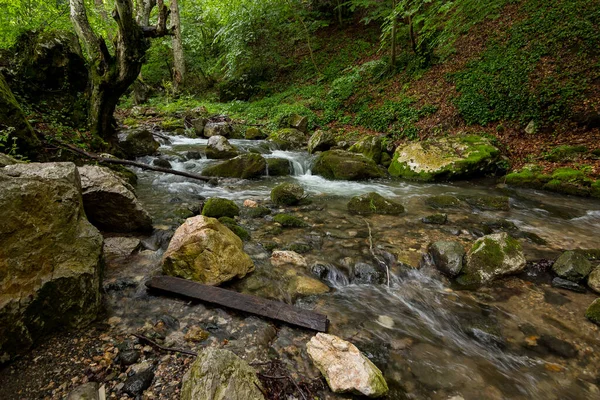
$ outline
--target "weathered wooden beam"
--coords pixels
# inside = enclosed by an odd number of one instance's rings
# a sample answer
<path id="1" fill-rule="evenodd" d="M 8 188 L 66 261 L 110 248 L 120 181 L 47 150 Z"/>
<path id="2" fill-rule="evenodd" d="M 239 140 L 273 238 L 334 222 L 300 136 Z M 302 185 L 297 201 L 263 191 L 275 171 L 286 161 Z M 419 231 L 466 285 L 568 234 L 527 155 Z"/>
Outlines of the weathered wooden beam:
<path id="1" fill-rule="evenodd" d="M 179 295 L 186 297 L 245 312 L 321 332 L 326 332 L 329 324 L 327 316 L 283 303 L 255 296 L 243 294 L 217 287 L 205 285 L 185 279 L 167 276 L 155 276 L 145 283 L 148 288 Z"/>

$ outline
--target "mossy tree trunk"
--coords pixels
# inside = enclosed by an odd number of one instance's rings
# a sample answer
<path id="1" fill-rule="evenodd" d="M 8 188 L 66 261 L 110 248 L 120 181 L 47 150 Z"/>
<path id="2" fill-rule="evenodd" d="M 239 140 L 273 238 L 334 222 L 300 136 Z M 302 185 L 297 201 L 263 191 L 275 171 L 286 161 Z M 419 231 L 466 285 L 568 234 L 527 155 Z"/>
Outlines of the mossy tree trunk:
<path id="1" fill-rule="evenodd" d="M 180 20 L 179 8 L 177 0 L 171 0 L 171 18 L 173 33 L 173 37 L 172 44 L 174 60 L 173 67 L 173 88 L 175 93 L 179 93 L 181 90 L 184 84 L 186 76 L 186 68 L 185 63 Z"/>
<path id="2" fill-rule="evenodd" d="M 156 26 L 148 26 L 140 24 L 135 18 L 132 0 L 115 0 L 115 7 L 111 15 L 117 24 L 118 30 L 113 42 L 114 54 L 110 53 L 103 37 L 97 35 L 93 30 L 88 19 L 84 0 L 70 0 L 70 15 L 77 34 L 86 49 L 89 63 L 89 69 L 92 85 L 89 116 L 91 133 L 99 137 L 110 144 L 115 142 L 115 129 L 114 112 L 120 98 L 139 75 L 149 45 L 148 38 L 164 36 L 170 33 L 166 26 L 168 11 L 161 0 L 155 1 L 158 8 L 158 22 Z"/>

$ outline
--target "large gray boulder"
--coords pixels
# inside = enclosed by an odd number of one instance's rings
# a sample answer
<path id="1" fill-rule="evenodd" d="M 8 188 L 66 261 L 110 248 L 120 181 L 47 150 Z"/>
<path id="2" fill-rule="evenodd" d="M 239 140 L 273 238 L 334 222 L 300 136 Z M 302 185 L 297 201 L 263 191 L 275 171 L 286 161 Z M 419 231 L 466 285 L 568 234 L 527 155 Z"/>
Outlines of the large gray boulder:
<path id="1" fill-rule="evenodd" d="M 465 251 L 463 247 L 460 243 L 453 241 L 439 241 L 432 244 L 429 249 L 432 260 L 437 269 L 443 273 L 451 277 L 457 276 L 460 272 L 463 266 L 463 262 L 465 254 Z"/>
<path id="2" fill-rule="evenodd" d="M 84 166 L 78 168 L 81 180 L 84 207 L 89 220 L 97 227 L 103 230 L 113 232 L 150 231 L 152 227 L 152 218 L 137 199 L 131 186 L 108 168 L 97 166 Z"/>
<path id="3" fill-rule="evenodd" d="M 207 167 L 202 172 L 203 175 L 208 176 L 212 176 L 230 178 L 255 179 L 266 174 L 267 164 L 266 160 L 258 154 L 248 153 L 233 158 L 217 165 Z"/>
<path id="4" fill-rule="evenodd" d="M 208 138 L 208 143 L 206 149 L 206 154 L 207 158 L 212 159 L 229 159 L 234 157 L 238 155 L 239 153 L 234 146 L 231 145 L 229 141 L 224 137 L 219 135 L 215 135 Z"/>
<path id="5" fill-rule="evenodd" d="M 378 178 L 385 176 L 385 172 L 378 168 L 374 161 L 361 154 L 352 153 L 342 150 L 329 150 L 320 154 L 315 163 L 312 172 L 328 179 L 357 181 L 355 180 L 364 180 Z"/>
<path id="6" fill-rule="evenodd" d="M 268 140 L 274 143 L 282 150 L 295 150 L 300 149 L 305 147 L 307 143 L 307 138 L 305 134 L 299 130 L 292 128 L 284 128 L 286 129 L 281 129 L 273 133 L 269 136 Z"/>
<path id="7" fill-rule="evenodd" d="M 205 124 L 203 131 L 203 135 L 207 138 L 214 136 L 222 136 L 227 138 L 232 136 L 233 132 L 233 126 L 228 122 L 216 122 L 210 121 Z"/>
<path id="8" fill-rule="evenodd" d="M 358 153 L 362 154 L 373 161 L 378 164 L 381 162 L 382 156 L 382 141 L 381 137 L 377 136 L 367 136 L 362 139 L 353 145 L 348 149 L 351 152 Z"/>
<path id="9" fill-rule="evenodd" d="M 352 344 L 336 336 L 322 333 L 318 333 L 307 343 L 307 350 L 310 357 L 325 378 L 331 390 L 336 393 L 353 393 L 370 397 L 381 397 L 388 393 L 388 386 L 381 371 Z"/>
<path id="10" fill-rule="evenodd" d="M 307 148 L 309 153 L 312 154 L 318 151 L 325 151 L 329 150 L 336 145 L 336 137 L 332 132 L 328 131 L 318 130 L 309 139 Z"/>
<path id="11" fill-rule="evenodd" d="M 475 242 L 467 254 L 466 259 L 466 263 L 461 270 L 461 274 L 458 278 L 458 282 L 466 285 L 487 283 L 499 277 L 518 273 L 524 270 L 526 265 L 526 261 L 520 242 L 503 232 L 482 237 Z"/>
<path id="12" fill-rule="evenodd" d="M 136 129 L 123 130 L 119 132 L 117 136 L 119 141 L 118 145 L 126 156 L 129 158 L 134 158 L 152 155 L 157 151 L 160 146 L 159 142 L 154 139 L 154 137 L 150 131 L 144 128 L 134 128 Z"/>
<path id="13" fill-rule="evenodd" d="M 212 348 L 209 347 L 201 351 L 193 364 L 183 378 L 181 391 L 180 400 L 265 400 L 261 390 L 262 385 L 258 379 L 255 370 L 243 360 L 229 350 Z"/>
<path id="14" fill-rule="evenodd" d="M 566 251 L 554 262 L 552 269 L 559 277 L 575 282 L 579 282 L 588 276 L 592 270 L 592 266 L 591 264 L 583 253 L 575 251 Z"/>
<path id="15" fill-rule="evenodd" d="M 95 319 L 101 307 L 100 281 L 101 271 L 102 237 L 96 228 L 88 222 L 83 209 L 79 175 L 76 166 L 71 163 L 57 163 L 37 164 L 12 164 L 0 169 L 0 256 L 0 363 L 5 362 L 28 349 L 37 338 L 56 330 L 82 327 Z"/>
<path id="16" fill-rule="evenodd" d="M 196 216 L 186 220 L 176 231 L 163 258 L 163 273 L 169 275 L 197 281 L 208 285 L 217 285 L 235 278 L 241 278 L 254 270 L 254 265 L 248 254 L 244 252 L 242 240 L 216 219 L 203 216 Z"/>

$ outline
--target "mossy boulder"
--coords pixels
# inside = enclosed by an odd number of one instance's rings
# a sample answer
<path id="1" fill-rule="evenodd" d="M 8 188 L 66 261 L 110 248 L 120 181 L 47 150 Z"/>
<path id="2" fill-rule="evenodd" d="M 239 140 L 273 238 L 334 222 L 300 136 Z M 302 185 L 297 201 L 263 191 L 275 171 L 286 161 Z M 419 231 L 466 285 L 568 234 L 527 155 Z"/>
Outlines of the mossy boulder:
<path id="1" fill-rule="evenodd" d="M 250 127 L 246 129 L 244 136 L 245 139 L 250 140 L 259 140 L 266 139 L 267 137 L 266 133 L 260 129 L 256 127 Z"/>
<path id="2" fill-rule="evenodd" d="M 207 158 L 212 159 L 230 159 L 237 156 L 239 153 L 237 149 L 233 146 L 230 143 L 225 137 L 218 135 L 213 135 L 208 140 L 207 146 L 205 151 Z"/>
<path id="3" fill-rule="evenodd" d="M 594 323 L 598 325 L 600 325 L 600 298 L 599 298 L 595 300 L 594 300 L 587 309 L 585 315 L 587 319 Z"/>
<path id="4" fill-rule="evenodd" d="M 597 266 L 588 276 L 587 283 L 589 288 L 593 290 L 595 292 L 600 294 L 600 266 Z"/>
<path id="5" fill-rule="evenodd" d="M 271 210 L 269 208 L 261 206 L 256 206 L 258 207 L 248 208 L 246 209 L 245 214 L 250 218 L 262 218 L 266 216 L 271 214 Z"/>
<path id="6" fill-rule="evenodd" d="M 205 168 L 202 172 L 203 175 L 210 176 L 233 178 L 252 179 L 258 178 L 266 173 L 267 164 L 265 159 L 260 154 L 247 153 L 249 154 L 243 154 L 234 158 L 217 165 Z"/>
<path id="7" fill-rule="evenodd" d="M 277 214 L 273 219 L 273 220 L 281 225 L 281 226 L 286 227 L 307 227 L 309 226 L 306 222 L 299 218 L 292 215 L 286 214 Z"/>
<path id="8" fill-rule="evenodd" d="M 552 149 L 545 157 L 546 160 L 554 162 L 571 161 L 588 152 L 588 148 L 583 145 L 561 145 Z"/>
<path id="9" fill-rule="evenodd" d="M 244 228 L 237 223 L 233 218 L 227 217 L 221 217 L 217 220 L 229 229 L 241 239 L 244 241 L 250 240 L 250 233 Z"/>
<path id="10" fill-rule="evenodd" d="M 166 118 L 160 122 L 160 126 L 163 131 L 172 132 L 181 135 L 185 132 L 185 125 L 183 119 L 177 118 Z"/>
<path id="11" fill-rule="evenodd" d="M 515 239 L 503 232 L 482 237 L 475 242 L 467 254 L 466 259 L 466 263 L 461 270 L 461 274 L 458 278 L 458 283 L 479 284 L 484 284 L 502 276 L 519 273 L 525 268 L 526 263 L 521 244 Z"/>
<path id="12" fill-rule="evenodd" d="M 150 131 L 144 128 L 137 128 L 133 129 L 123 130 L 118 133 L 119 147 L 128 158 L 134 158 L 152 155 L 157 151 L 160 146 L 159 142 L 154 139 L 154 137 Z"/>
<path id="13" fill-rule="evenodd" d="M 300 131 L 305 134 L 308 132 L 308 118 L 294 113 L 293 114 L 285 115 L 281 117 L 278 124 L 280 128 L 292 128 Z"/>
<path id="14" fill-rule="evenodd" d="M 317 130 L 309 139 L 307 148 L 309 153 L 312 154 L 318 151 L 326 151 L 337 145 L 336 144 L 336 138 L 334 134 L 329 131 Z"/>
<path id="15" fill-rule="evenodd" d="M 269 136 L 268 140 L 274 143 L 282 150 L 294 150 L 301 149 L 305 147 L 307 143 L 307 139 L 306 135 L 302 132 L 296 129 L 292 128 L 284 128 L 286 129 L 281 129 L 273 133 Z"/>
<path id="16" fill-rule="evenodd" d="M 594 180 L 583 171 L 567 167 L 563 168 L 558 168 L 549 174 L 542 172 L 539 167 L 530 165 L 524 167 L 520 170 L 511 172 L 501 180 L 509 185 L 547 190 L 558 193 L 579 196 L 600 198 L 600 180 Z"/>
<path id="17" fill-rule="evenodd" d="M 412 143 L 405 146 L 398 147 L 394 153 L 393 160 L 388 169 L 391 176 L 422 181 L 445 181 L 462 179 L 491 174 L 499 172 L 500 151 L 486 139 L 478 136 L 466 136 L 462 137 L 446 138 Z"/>
<path id="18" fill-rule="evenodd" d="M 426 224 L 438 225 L 442 225 L 447 223 L 448 219 L 448 215 L 444 213 L 435 213 L 437 214 L 432 214 L 422 218 L 422 222 Z"/>
<path id="19" fill-rule="evenodd" d="M 291 165 L 289 160 L 284 158 L 267 158 L 268 176 L 274 177 L 277 176 L 286 176 L 290 175 Z"/>
<path id="20" fill-rule="evenodd" d="M 320 175 L 328 179 L 343 180 L 348 180 L 353 181 L 380 178 L 386 175 L 385 172 L 378 168 L 377 164 L 372 160 L 362 155 L 342 150 L 330 150 L 324 152 L 319 155 L 312 170 L 313 173 Z"/>
<path id="21" fill-rule="evenodd" d="M 460 243 L 453 241 L 439 241 L 432 244 L 429 248 L 429 252 L 432 258 L 432 260 L 437 269 L 443 273 L 451 277 L 457 276 L 462 270 L 464 262 L 465 251 L 463 247 Z"/>
<path id="22" fill-rule="evenodd" d="M 375 214 L 386 215 L 398 215 L 404 213 L 404 207 L 400 204 L 385 198 L 377 193 L 375 192 L 374 192 L 352 197 L 347 206 L 347 208 L 350 214 L 367 215 Z"/>
<path id="23" fill-rule="evenodd" d="M 209 121 L 204 125 L 203 133 L 204 137 L 209 138 L 213 136 L 222 136 L 228 138 L 232 136 L 234 130 L 232 124 L 228 122 L 222 121 L 215 122 L 213 121 Z"/>
<path id="24" fill-rule="evenodd" d="M 163 258 L 163 274 L 194 280 L 209 285 L 217 285 L 235 278 L 241 278 L 254 270 L 254 265 L 248 254 L 244 253 L 242 240 L 234 233 L 216 219 L 203 216 L 196 216 L 185 221 L 176 231 Z"/>
<path id="25" fill-rule="evenodd" d="M 18 154 L 34 159 L 38 159 L 38 152 L 41 148 L 41 143 L 37 135 L 29 123 L 26 117 L 1 73 L 0 75 L 0 132 L 8 133 L 8 137 L 5 143 L 0 143 L 0 151 L 8 152 L 14 143 L 16 145 Z"/>
<path id="26" fill-rule="evenodd" d="M 87 220 L 82 202 L 80 178 L 76 166 L 71 163 L 39 163 L 10 165 L 0 169 L 0 274 L 0 364 L 28 350 L 34 342 L 43 336 L 58 330 L 82 327 L 95 320 L 101 308 L 102 237 L 96 228 Z"/>
<path id="27" fill-rule="evenodd" d="M 509 198 L 506 196 L 496 196 L 476 195 L 471 196 L 461 196 L 459 197 L 471 206 L 480 210 L 489 211 L 507 211 L 510 209 Z"/>
<path id="28" fill-rule="evenodd" d="M 377 164 L 381 163 L 382 155 L 382 141 L 381 137 L 375 136 L 369 136 L 362 139 L 358 142 L 351 146 L 349 149 L 350 152 L 359 153 L 374 161 Z"/>
<path id="29" fill-rule="evenodd" d="M 274 204 L 279 205 L 288 206 L 298 204 L 304 197 L 304 189 L 300 185 L 293 183 L 285 183 L 277 185 L 273 188 L 270 195 L 271 199 Z"/>
<path id="30" fill-rule="evenodd" d="M 580 282 L 588 276 L 592 270 L 592 265 L 583 253 L 576 251 L 566 251 L 554 262 L 552 269 L 555 274 L 562 278 L 575 282 Z"/>
<path id="31" fill-rule="evenodd" d="M 231 200 L 226 199 L 222 198 L 209 198 L 204 204 L 202 210 L 201 215 L 208 217 L 215 218 L 227 217 L 232 218 L 239 215 L 240 211 L 239 207 Z"/>
<path id="32" fill-rule="evenodd" d="M 207 347 L 199 353 L 196 359 L 182 380 L 180 400 L 232 400 L 236 399 L 243 400 L 265 400 L 261 390 L 262 385 L 256 374 L 255 370 L 246 362 L 229 350 Z"/>

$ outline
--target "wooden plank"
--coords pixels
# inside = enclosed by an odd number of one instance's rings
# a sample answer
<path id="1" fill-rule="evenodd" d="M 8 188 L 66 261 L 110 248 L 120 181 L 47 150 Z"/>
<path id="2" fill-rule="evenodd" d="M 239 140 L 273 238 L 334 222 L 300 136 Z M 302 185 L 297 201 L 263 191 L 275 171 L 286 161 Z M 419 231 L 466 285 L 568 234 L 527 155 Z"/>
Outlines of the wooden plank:
<path id="1" fill-rule="evenodd" d="M 321 332 L 327 331 L 329 321 L 325 315 L 306 310 L 280 302 L 269 300 L 259 297 L 235 292 L 217 287 L 205 285 L 185 279 L 167 276 L 155 276 L 145 283 L 148 288 L 155 289 L 191 298 L 245 312 Z"/>

